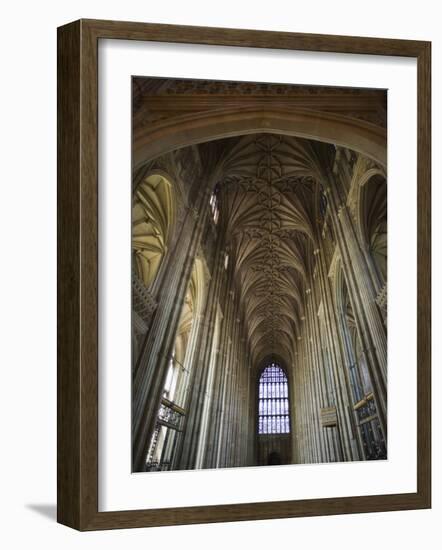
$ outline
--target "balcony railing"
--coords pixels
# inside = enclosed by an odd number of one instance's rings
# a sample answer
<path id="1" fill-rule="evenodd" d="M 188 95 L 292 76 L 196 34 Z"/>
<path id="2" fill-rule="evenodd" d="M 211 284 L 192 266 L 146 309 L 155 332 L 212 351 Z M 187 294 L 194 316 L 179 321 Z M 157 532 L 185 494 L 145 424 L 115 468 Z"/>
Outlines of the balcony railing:
<path id="1" fill-rule="evenodd" d="M 182 427 L 183 420 L 185 415 L 185 411 L 180 407 L 174 403 L 170 401 L 163 397 L 160 407 L 158 415 L 158 420 L 159 424 L 164 425 L 168 427 L 176 430 L 181 431 Z"/>

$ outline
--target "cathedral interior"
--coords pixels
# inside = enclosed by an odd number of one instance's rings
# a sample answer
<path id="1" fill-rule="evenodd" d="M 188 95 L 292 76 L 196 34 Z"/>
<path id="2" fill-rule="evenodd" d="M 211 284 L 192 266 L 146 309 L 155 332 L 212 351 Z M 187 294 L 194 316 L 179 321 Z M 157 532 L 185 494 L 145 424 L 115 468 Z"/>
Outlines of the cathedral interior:
<path id="1" fill-rule="evenodd" d="M 133 78 L 132 313 L 133 471 L 180 470 L 387 459 L 387 186 L 386 163 L 386 91 L 379 90 L 147 78 Z"/>

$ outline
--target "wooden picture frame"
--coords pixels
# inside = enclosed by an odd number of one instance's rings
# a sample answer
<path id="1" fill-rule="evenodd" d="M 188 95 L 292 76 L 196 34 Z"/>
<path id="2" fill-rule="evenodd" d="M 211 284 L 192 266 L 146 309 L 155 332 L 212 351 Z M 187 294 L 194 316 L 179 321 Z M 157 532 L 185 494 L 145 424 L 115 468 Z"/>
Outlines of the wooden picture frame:
<path id="1" fill-rule="evenodd" d="M 431 446 L 430 312 L 431 304 L 430 257 L 431 81 L 431 46 L 430 42 L 290 33 L 91 20 L 80 20 L 58 28 L 58 461 L 58 522 L 83 531 L 92 530 L 339 514 L 427 508 L 431 507 Z M 413 493 L 188 507 L 107 512 L 98 512 L 98 198 L 98 123 L 98 43 L 99 39 L 115 39 L 321 52 L 411 57 L 417 59 L 418 81 L 418 224 L 417 415 L 417 492 Z"/>

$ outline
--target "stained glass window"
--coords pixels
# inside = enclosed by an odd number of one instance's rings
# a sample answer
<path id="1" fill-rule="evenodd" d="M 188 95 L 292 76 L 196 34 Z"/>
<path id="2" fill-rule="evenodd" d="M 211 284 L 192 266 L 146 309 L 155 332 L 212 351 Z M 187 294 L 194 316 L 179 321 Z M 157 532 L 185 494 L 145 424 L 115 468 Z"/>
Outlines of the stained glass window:
<path id="1" fill-rule="evenodd" d="M 288 382 L 286 374 L 280 366 L 276 363 L 272 362 L 265 368 L 261 374 L 259 382 L 258 417 L 258 434 L 273 434 L 290 433 L 289 407 L 288 392 Z"/>
<path id="2" fill-rule="evenodd" d="M 217 184 L 214 189 L 212 194 L 211 194 L 209 203 L 210 205 L 213 220 L 215 224 L 217 224 L 219 216 L 219 194 L 220 186 L 221 185 Z"/>

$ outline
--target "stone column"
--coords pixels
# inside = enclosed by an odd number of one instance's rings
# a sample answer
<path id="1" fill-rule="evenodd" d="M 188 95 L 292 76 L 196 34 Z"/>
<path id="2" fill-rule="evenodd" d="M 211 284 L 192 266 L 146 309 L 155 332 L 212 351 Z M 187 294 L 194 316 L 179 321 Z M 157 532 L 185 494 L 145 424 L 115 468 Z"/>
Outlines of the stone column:
<path id="1" fill-rule="evenodd" d="M 214 468 L 218 467 L 218 463 L 220 447 L 220 442 L 225 412 L 225 405 L 227 382 L 230 324 L 234 306 L 229 293 L 229 289 L 233 279 L 233 267 L 231 264 L 224 278 L 220 293 L 220 302 L 223 312 L 220 335 L 219 349 L 214 380 L 213 402 L 209 416 L 209 423 L 207 441 L 207 450 L 204 465 L 208 468 Z"/>
<path id="2" fill-rule="evenodd" d="M 224 411 L 223 426 L 221 434 L 220 447 L 220 467 L 226 467 L 230 466 L 230 448 L 232 433 L 232 415 L 233 403 L 237 372 L 237 365 L 238 361 L 237 357 L 236 338 L 236 329 L 237 325 L 236 320 L 238 312 L 238 306 L 236 298 L 232 292 L 232 297 L 234 301 L 233 314 L 230 321 L 230 326 L 229 349 L 226 367 L 227 382 L 226 387 L 226 395 L 224 407 Z"/>
<path id="3" fill-rule="evenodd" d="M 186 290 L 208 211 L 209 190 L 202 190 L 194 209 L 188 209 L 179 238 L 174 249 L 170 251 L 173 258 L 173 268 L 170 261 L 167 272 L 167 281 L 159 299 L 159 303 L 142 349 L 139 362 L 133 379 L 133 410 L 132 414 L 133 452 L 133 471 L 143 471 L 145 467 L 145 460 L 155 424 L 159 406 L 161 401 L 169 361 L 173 348 Z"/>
<path id="4" fill-rule="evenodd" d="M 339 192 L 339 183 L 332 172 L 328 169 L 325 185 L 332 222 L 348 288 L 350 300 L 352 305 L 359 334 L 367 360 L 367 364 L 372 383 L 374 397 L 381 427 L 386 439 L 387 425 L 387 343 L 386 332 L 381 313 L 375 301 L 376 296 L 371 276 L 357 238 L 356 231 L 346 204 L 342 204 Z"/>
<path id="5" fill-rule="evenodd" d="M 312 297 L 311 288 L 306 289 L 306 315 L 304 337 L 306 340 L 306 346 L 308 350 L 308 371 L 309 381 L 308 385 L 309 389 L 310 412 L 313 425 L 314 447 L 315 462 L 320 462 L 324 460 L 325 452 L 325 448 L 324 435 L 320 423 L 319 413 L 320 411 L 320 389 L 318 385 L 318 366 L 315 347 L 315 343 L 313 340 L 313 321 L 314 313 L 312 305 Z"/>
<path id="6" fill-rule="evenodd" d="M 327 381 L 325 373 L 325 369 L 324 358 L 322 352 L 322 339 L 318 316 L 318 312 L 321 301 L 318 295 L 317 281 L 313 275 L 311 290 L 311 299 L 310 303 L 311 317 L 311 338 L 315 357 L 318 398 L 318 408 L 317 410 L 319 429 L 322 435 L 324 451 L 321 461 L 332 462 L 332 442 L 330 436 L 330 430 L 323 427 L 321 423 L 320 414 L 320 409 L 330 405 L 329 398 L 329 391 L 327 387 Z"/>
<path id="7" fill-rule="evenodd" d="M 335 398 L 333 405 L 337 410 L 339 430 L 337 434 L 338 442 L 337 450 L 338 454 L 338 460 L 361 460 L 361 453 L 357 440 L 354 436 L 354 418 L 352 410 L 352 401 L 349 389 L 348 374 L 340 337 L 337 320 L 337 314 L 332 294 L 326 263 L 325 255 L 322 249 L 315 250 L 319 275 L 319 279 L 323 306 L 325 334 L 330 357 L 333 386 L 333 391 Z"/>
<path id="8" fill-rule="evenodd" d="M 198 340 L 196 353 L 193 361 L 189 395 L 185 405 L 186 415 L 184 431 L 179 463 L 179 469 L 194 469 L 200 441 L 200 434 L 204 408 L 212 349 L 212 345 L 215 329 L 216 318 L 223 267 L 223 261 L 220 244 L 218 244 L 205 307 L 204 316 Z"/>

